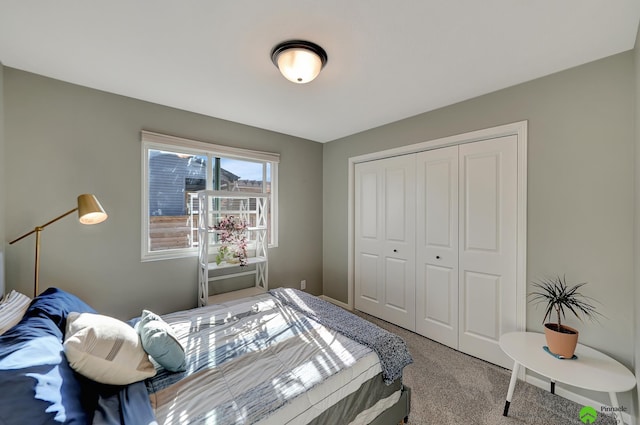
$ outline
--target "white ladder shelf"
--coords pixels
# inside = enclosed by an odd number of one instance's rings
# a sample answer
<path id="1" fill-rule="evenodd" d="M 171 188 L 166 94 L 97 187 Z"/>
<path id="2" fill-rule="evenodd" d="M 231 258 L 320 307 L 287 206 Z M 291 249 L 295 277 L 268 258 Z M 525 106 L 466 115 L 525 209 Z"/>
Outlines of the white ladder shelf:
<path id="1" fill-rule="evenodd" d="M 198 306 L 206 306 L 209 302 L 209 283 L 219 280 L 242 276 L 255 275 L 255 287 L 264 291 L 268 290 L 268 270 L 267 249 L 268 243 L 267 194 L 255 193 L 202 190 L 197 192 L 198 210 Z M 248 224 L 246 232 L 248 257 L 246 266 L 224 262 L 217 264 L 215 260 L 212 261 L 221 246 L 218 236 L 219 232 L 213 229 L 221 219 L 230 216 L 237 216 Z M 225 270 L 223 274 L 217 272 Z"/>

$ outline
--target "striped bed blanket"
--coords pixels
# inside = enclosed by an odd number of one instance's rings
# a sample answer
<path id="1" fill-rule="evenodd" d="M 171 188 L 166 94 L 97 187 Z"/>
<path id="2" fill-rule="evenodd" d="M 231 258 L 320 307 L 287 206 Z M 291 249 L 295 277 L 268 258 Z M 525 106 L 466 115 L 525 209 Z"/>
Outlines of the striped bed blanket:
<path id="1" fill-rule="evenodd" d="M 349 381 L 359 379 L 363 382 L 383 372 L 373 350 L 380 351 L 358 342 L 325 324 L 287 299 L 296 293 L 275 292 L 226 303 L 173 313 L 162 316 L 172 327 L 185 349 L 187 357 L 187 371 L 177 373 L 168 372 L 157 364 L 158 374 L 145 382 L 158 424 L 283 424 L 306 423 L 329 407 L 323 400 L 331 398 L 321 384 L 338 376 L 347 376 Z M 386 376 L 396 375 L 402 371 L 389 371 Z M 355 321 L 366 321 L 352 314 Z"/>
<path id="2" fill-rule="evenodd" d="M 291 288 L 277 288 L 268 292 L 287 305 L 291 306 L 324 325 L 372 349 L 378 354 L 382 367 L 382 373 L 384 381 L 388 385 L 402 376 L 402 371 L 404 367 L 412 363 L 413 359 L 407 349 L 406 344 L 400 337 L 356 316 L 341 308 L 302 291 Z"/>

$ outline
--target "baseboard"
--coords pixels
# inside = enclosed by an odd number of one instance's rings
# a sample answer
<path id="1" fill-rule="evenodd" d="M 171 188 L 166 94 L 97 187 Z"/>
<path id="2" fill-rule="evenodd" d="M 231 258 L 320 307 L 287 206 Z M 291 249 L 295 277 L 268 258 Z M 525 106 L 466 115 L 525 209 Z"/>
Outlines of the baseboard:
<path id="1" fill-rule="evenodd" d="M 347 304 L 338 300 L 336 300 L 330 297 L 324 295 L 320 295 L 319 298 L 341 307 L 347 310 L 352 311 L 353 309 Z"/>
<path id="2" fill-rule="evenodd" d="M 600 406 L 609 406 L 609 405 L 575 393 L 571 391 L 556 385 L 555 390 L 555 394 L 574 402 L 583 406 L 591 406 L 600 412 Z M 548 380 L 545 380 L 526 374 L 526 382 L 545 390 L 550 391 L 550 384 Z M 622 412 L 624 422 L 628 425 L 635 425 L 635 423 L 628 412 Z"/>

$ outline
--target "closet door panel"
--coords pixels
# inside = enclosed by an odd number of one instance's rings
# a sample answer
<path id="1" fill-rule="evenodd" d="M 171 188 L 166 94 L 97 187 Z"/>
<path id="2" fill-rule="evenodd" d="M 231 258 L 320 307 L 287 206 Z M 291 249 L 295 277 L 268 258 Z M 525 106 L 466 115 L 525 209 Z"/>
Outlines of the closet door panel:
<path id="1" fill-rule="evenodd" d="M 355 307 L 360 310 L 376 316 L 381 309 L 384 299 L 382 295 L 383 281 L 381 274 L 382 268 L 381 262 L 383 257 L 382 252 L 383 245 L 382 234 L 380 230 L 382 224 L 380 210 L 382 203 L 380 198 L 381 192 L 382 178 L 377 168 L 371 163 L 357 164 L 355 177 L 357 190 L 355 198 L 356 214 L 355 224 L 356 244 L 355 267 Z"/>
<path id="2" fill-rule="evenodd" d="M 457 297 L 453 298 L 457 293 L 457 276 L 454 268 L 430 265 L 426 265 L 424 275 L 426 284 L 424 290 L 424 298 L 419 300 L 424 303 L 425 319 L 433 325 L 442 327 L 448 332 L 453 332 L 455 339 L 450 346 L 457 348 Z M 433 340 L 437 334 L 432 337 Z"/>
<path id="3" fill-rule="evenodd" d="M 418 153 L 416 162 L 417 166 L 416 175 L 417 184 L 416 199 L 417 205 L 416 228 L 417 239 L 416 244 L 417 265 L 416 280 L 416 332 L 454 348 L 458 348 L 458 147 L 454 146 Z"/>
<path id="4" fill-rule="evenodd" d="M 358 199 L 359 207 L 358 209 L 359 215 L 356 221 L 359 227 L 361 237 L 372 241 L 376 241 L 378 237 L 378 229 L 379 225 L 378 212 L 378 176 L 375 170 L 364 170 L 360 176 L 360 190 Z"/>
<path id="5" fill-rule="evenodd" d="M 466 220 L 464 239 L 464 249 L 468 252 L 477 251 L 481 253 L 486 252 L 496 252 L 499 248 L 499 237 L 500 213 L 499 208 L 501 183 L 499 178 L 501 157 L 500 151 L 491 153 L 467 156 L 464 169 L 466 177 L 464 181 L 466 187 L 465 212 L 464 216 Z"/>
<path id="6" fill-rule="evenodd" d="M 411 154 L 382 160 L 383 186 L 383 212 L 384 232 L 383 269 L 385 297 L 383 311 L 381 318 L 411 330 L 415 330 L 415 155 Z"/>
<path id="7" fill-rule="evenodd" d="M 379 292 L 379 288 L 381 285 L 380 279 L 378 275 L 378 264 L 380 260 L 379 255 L 367 253 L 360 253 L 358 274 L 360 277 L 360 297 L 366 299 L 370 302 L 378 304 L 380 299 Z"/>
<path id="8" fill-rule="evenodd" d="M 402 168 L 388 166 L 385 170 L 384 183 L 385 181 L 384 208 L 384 218 L 385 240 L 389 242 L 396 242 L 407 245 L 407 233 L 414 226 L 407 221 L 414 215 L 409 214 L 405 211 L 410 201 L 408 197 L 413 197 L 413 193 L 407 193 L 407 185 L 413 186 L 412 182 L 408 181 L 408 170 Z"/>
<path id="9" fill-rule="evenodd" d="M 465 312 L 465 319 L 464 328 L 467 335 L 471 335 L 477 338 L 485 338 L 491 340 L 497 340 L 500 336 L 498 323 L 501 309 L 500 302 L 501 284 L 499 276 L 472 272 L 468 272 L 464 274 L 463 283 L 463 287 L 464 295 L 463 299 L 466 303 L 463 309 Z"/>
<path id="10" fill-rule="evenodd" d="M 411 330 L 415 328 L 415 155 L 402 156 L 364 163 L 356 164 L 355 237 L 355 308 Z"/>
<path id="11" fill-rule="evenodd" d="M 385 298 L 387 308 L 397 310 L 398 310 L 401 314 L 413 309 L 407 304 L 413 302 L 413 297 L 409 298 L 407 295 L 405 285 L 388 285 L 385 286 Z M 407 261 L 400 259 L 387 257 L 385 264 L 385 282 L 402 281 L 406 281 L 408 277 L 407 274 Z"/>
<path id="12" fill-rule="evenodd" d="M 517 141 L 514 135 L 461 145 L 459 158 L 460 176 L 460 194 L 459 273 L 461 285 L 459 319 L 459 349 L 464 352 L 509 368 L 512 363 L 499 347 L 498 340 L 502 333 L 515 330 L 516 318 L 516 263 L 517 235 Z"/>

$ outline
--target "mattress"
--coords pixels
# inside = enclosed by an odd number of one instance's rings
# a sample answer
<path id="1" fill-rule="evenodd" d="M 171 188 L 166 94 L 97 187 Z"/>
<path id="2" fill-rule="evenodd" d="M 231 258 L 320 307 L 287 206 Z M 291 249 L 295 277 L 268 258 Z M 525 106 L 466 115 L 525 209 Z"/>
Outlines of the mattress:
<path id="1" fill-rule="evenodd" d="M 381 362 L 375 351 L 324 325 L 268 294 L 263 294 L 243 299 L 164 315 L 163 319 L 171 325 L 186 351 L 188 368 L 186 372 L 170 373 L 158 366 L 158 374 L 146 382 L 158 424 L 286 424 L 367 423 L 400 398 L 401 380 L 397 378 L 390 386 L 383 383 Z"/>

